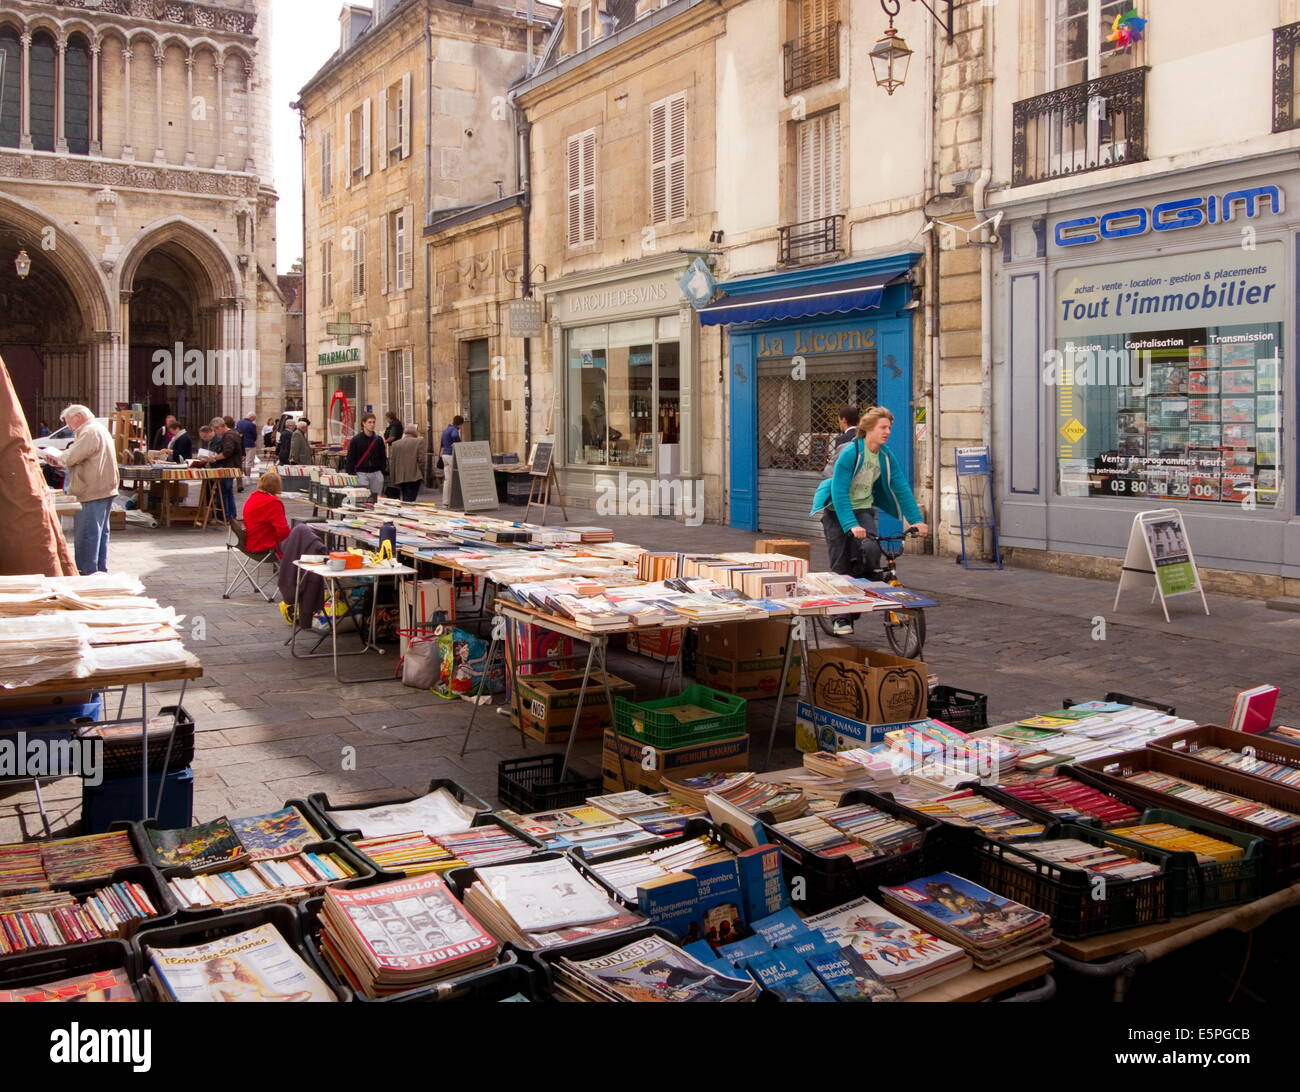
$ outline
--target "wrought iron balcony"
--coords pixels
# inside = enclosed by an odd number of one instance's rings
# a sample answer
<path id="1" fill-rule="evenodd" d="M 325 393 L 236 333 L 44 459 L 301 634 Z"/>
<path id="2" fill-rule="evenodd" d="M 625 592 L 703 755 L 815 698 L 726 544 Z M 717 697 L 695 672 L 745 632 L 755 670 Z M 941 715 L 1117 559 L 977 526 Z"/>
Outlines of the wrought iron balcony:
<path id="1" fill-rule="evenodd" d="M 784 87 L 786 96 L 828 80 L 838 79 L 839 75 L 839 52 L 840 22 L 833 22 L 794 41 L 786 42 L 783 47 L 784 63 Z"/>
<path id="2" fill-rule="evenodd" d="M 779 227 L 779 264 L 790 264 L 817 257 L 835 256 L 842 252 L 842 232 L 844 217 L 842 213 Z"/>
<path id="3" fill-rule="evenodd" d="M 1123 163 L 1140 162 L 1146 160 L 1145 87 L 1147 66 L 1127 70 L 1080 83 L 1015 103 L 1013 109 L 1013 185 L 1021 185 L 1108 168 Z"/>
<path id="4" fill-rule="evenodd" d="M 1273 132 L 1280 132 L 1297 128 L 1300 124 L 1297 118 L 1295 76 L 1296 53 L 1300 43 L 1300 21 L 1273 29 Z"/>

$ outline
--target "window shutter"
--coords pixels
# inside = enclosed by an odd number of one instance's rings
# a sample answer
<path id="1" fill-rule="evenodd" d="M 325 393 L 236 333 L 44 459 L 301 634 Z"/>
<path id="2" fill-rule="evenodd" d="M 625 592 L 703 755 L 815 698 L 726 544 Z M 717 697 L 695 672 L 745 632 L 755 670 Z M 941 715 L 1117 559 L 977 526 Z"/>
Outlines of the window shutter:
<path id="1" fill-rule="evenodd" d="M 391 288 L 391 280 L 392 274 L 390 269 L 389 252 L 393 242 L 392 237 L 393 219 L 391 214 L 386 214 L 383 218 L 383 226 L 381 244 L 381 269 L 382 291 L 386 296 Z"/>
<path id="2" fill-rule="evenodd" d="M 413 115 L 411 94 L 412 84 L 411 73 L 407 72 L 402 76 L 401 87 L 401 157 L 405 159 L 411 155 L 411 124 Z"/>
<path id="3" fill-rule="evenodd" d="M 364 296 L 366 291 L 365 278 L 365 226 L 354 229 L 353 238 L 354 248 L 352 258 L 352 266 L 353 296 Z"/>
<path id="4" fill-rule="evenodd" d="M 405 423 L 411 423 L 414 417 L 413 350 L 408 348 L 402 351 L 402 407 L 403 419 Z"/>
<path id="5" fill-rule="evenodd" d="M 669 100 L 667 108 L 670 136 L 668 144 L 668 218 L 673 221 L 681 220 L 687 216 L 687 163 L 686 159 L 687 141 L 686 123 L 687 119 L 687 105 L 686 96 L 683 92 Z"/>
<path id="6" fill-rule="evenodd" d="M 405 243 L 403 269 L 403 286 L 407 289 L 413 288 L 413 258 L 415 246 L 415 234 L 413 228 L 413 205 L 406 205 L 403 210 L 403 230 Z"/>
<path id="7" fill-rule="evenodd" d="M 838 110 L 833 110 L 824 116 L 825 138 L 825 177 L 823 197 L 823 216 L 830 216 L 838 213 L 840 206 L 840 131 Z"/>
<path id="8" fill-rule="evenodd" d="M 378 139 L 378 166 L 380 170 L 386 169 L 388 162 L 387 118 L 388 110 L 388 92 L 385 88 L 380 91 L 377 102 L 376 123 Z"/>
<path id="9" fill-rule="evenodd" d="M 801 222 L 812 219 L 814 202 L 813 192 L 814 136 L 817 126 L 817 119 L 800 122 L 797 137 L 797 206 L 796 219 Z"/>
<path id="10" fill-rule="evenodd" d="M 581 190 L 580 186 L 581 172 L 581 136 L 576 136 L 569 139 L 567 149 L 567 243 L 571 246 L 576 245 L 580 240 L 581 210 Z"/>
<path id="11" fill-rule="evenodd" d="M 352 173 L 353 169 L 352 154 L 351 123 L 353 118 L 350 111 L 344 114 L 343 137 L 343 143 L 345 151 L 345 188 L 350 188 L 352 181 Z"/>
<path id="12" fill-rule="evenodd" d="M 582 140 L 582 180 L 583 196 L 582 239 L 583 243 L 594 241 L 596 236 L 596 189 L 595 166 L 595 131 L 591 130 L 584 134 Z"/>
<path id="13" fill-rule="evenodd" d="M 664 100 L 651 106 L 650 141 L 651 157 L 651 224 L 661 224 L 669 218 L 668 205 L 668 100 Z"/>
<path id="14" fill-rule="evenodd" d="M 385 352 L 381 358 L 380 377 L 380 390 L 379 405 L 377 409 L 377 414 L 382 420 L 382 415 L 391 407 L 390 398 L 389 381 L 390 353 Z"/>
<path id="15" fill-rule="evenodd" d="M 371 101 L 368 97 L 362 104 L 361 127 L 362 158 L 363 178 L 371 174 Z"/>

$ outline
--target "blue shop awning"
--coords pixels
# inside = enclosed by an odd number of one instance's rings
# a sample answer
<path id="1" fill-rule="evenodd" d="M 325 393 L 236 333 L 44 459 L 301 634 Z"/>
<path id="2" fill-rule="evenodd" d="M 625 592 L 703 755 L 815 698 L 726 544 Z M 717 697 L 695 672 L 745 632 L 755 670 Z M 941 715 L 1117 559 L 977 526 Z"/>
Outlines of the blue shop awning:
<path id="1" fill-rule="evenodd" d="M 850 279 L 733 296 L 726 296 L 699 309 L 699 318 L 702 325 L 715 325 L 756 322 L 879 309 L 887 286 L 907 279 L 907 274 L 894 271 Z"/>

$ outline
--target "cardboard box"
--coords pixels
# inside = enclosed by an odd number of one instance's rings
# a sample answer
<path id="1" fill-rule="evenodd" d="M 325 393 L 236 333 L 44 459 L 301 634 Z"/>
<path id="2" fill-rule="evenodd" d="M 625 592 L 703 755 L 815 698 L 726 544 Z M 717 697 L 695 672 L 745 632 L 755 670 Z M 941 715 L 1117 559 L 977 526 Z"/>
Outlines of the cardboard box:
<path id="1" fill-rule="evenodd" d="M 803 700 L 796 702 L 795 735 L 795 747 L 802 752 L 826 751 L 835 752 L 848 749 L 871 746 L 882 742 L 888 732 L 903 728 L 912 722 L 892 724 L 865 724 L 813 706 Z"/>
<path id="2" fill-rule="evenodd" d="M 659 749 L 620 736 L 611 729 L 604 732 L 601 764 L 604 789 L 609 792 L 637 789 L 647 792 L 662 792 L 661 779 L 665 776 L 678 779 L 719 771 L 743 771 L 749 769 L 749 741 L 746 735 L 673 749 Z"/>
<path id="3" fill-rule="evenodd" d="M 110 516 L 109 525 L 110 531 L 120 530 L 124 530 L 126 525 L 125 515 L 125 509 L 115 508 L 110 509 Z"/>
<path id="4" fill-rule="evenodd" d="M 697 632 L 698 654 L 704 657 L 742 661 L 766 659 L 784 656 L 791 629 L 788 618 L 700 626 Z"/>
<path id="5" fill-rule="evenodd" d="M 548 727 L 525 712 L 522 717 L 524 735 L 540 743 L 565 745 L 569 742 L 570 726 Z M 581 724 L 576 731 L 575 739 L 597 739 L 611 727 L 611 718 L 605 714 L 605 707 L 602 703 L 599 716 L 594 714 L 589 717 L 585 703 Z M 511 723 L 515 730 L 519 730 L 520 716 L 517 714 L 512 716 Z"/>
<path id="6" fill-rule="evenodd" d="M 784 538 L 774 538 L 756 540 L 754 552 L 780 554 L 800 558 L 806 562 L 810 563 L 811 544 L 803 540 Z"/>
<path id="7" fill-rule="evenodd" d="M 809 658 L 810 677 L 814 704 L 819 708 L 865 724 L 896 723 L 924 718 L 927 713 L 928 692 L 927 683 L 928 670 L 924 663 L 854 646 L 811 651 Z"/>
<path id="8" fill-rule="evenodd" d="M 566 739 L 568 728 L 573 724 L 582 680 L 582 672 L 556 671 L 518 677 L 519 700 L 518 707 L 542 729 L 564 729 Z M 598 729 L 590 732 L 592 739 L 612 723 L 612 712 L 608 706 L 600 672 L 593 672 L 584 699 L 578 730 Z M 634 698 L 634 684 L 610 674 L 609 679 L 610 689 L 614 697 Z"/>
<path id="9" fill-rule="evenodd" d="M 662 661 L 675 660 L 679 653 L 682 637 L 685 627 L 674 627 L 650 630 L 643 632 L 632 632 L 627 635 L 627 648 L 629 652 L 636 652 L 649 658 Z"/>
<path id="10" fill-rule="evenodd" d="M 739 661 L 722 658 L 697 656 L 695 677 L 698 682 L 733 695 L 749 698 L 762 698 L 775 696 L 779 688 L 784 656 Z M 801 676 L 799 657 L 797 653 L 792 659 L 785 692 L 786 696 L 799 693 Z"/>

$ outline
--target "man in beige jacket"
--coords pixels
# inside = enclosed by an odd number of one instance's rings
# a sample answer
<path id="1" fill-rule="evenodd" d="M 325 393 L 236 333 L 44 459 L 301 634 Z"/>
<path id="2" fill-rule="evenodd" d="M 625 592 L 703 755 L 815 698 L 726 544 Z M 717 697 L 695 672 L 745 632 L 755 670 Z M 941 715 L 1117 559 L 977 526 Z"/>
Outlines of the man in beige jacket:
<path id="1" fill-rule="evenodd" d="M 420 469 L 423 453 L 423 449 L 416 424 L 405 425 L 403 435 L 391 443 L 389 450 L 389 482 L 400 489 L 401 500 L 408 503 L 417 500 L 423 476 Z"/>
<path id="2" fill-rule="evenodd" d="M 73 444 L 61 452 L 46 448 L 43 453 L 48 462 L 67 469 L 66 489 L 80 502 L 81 508 L 74 516 L 74 553 L 79 574 L 86 575 L 107 570 L 110 515 L 113 500 L 118 490 L 118 474 L 114 441 L 106 429 L 96 420 L 90 409 L 82 405 L 70 405 L 61 414 L 63 422 L 75 432 Z"/>

